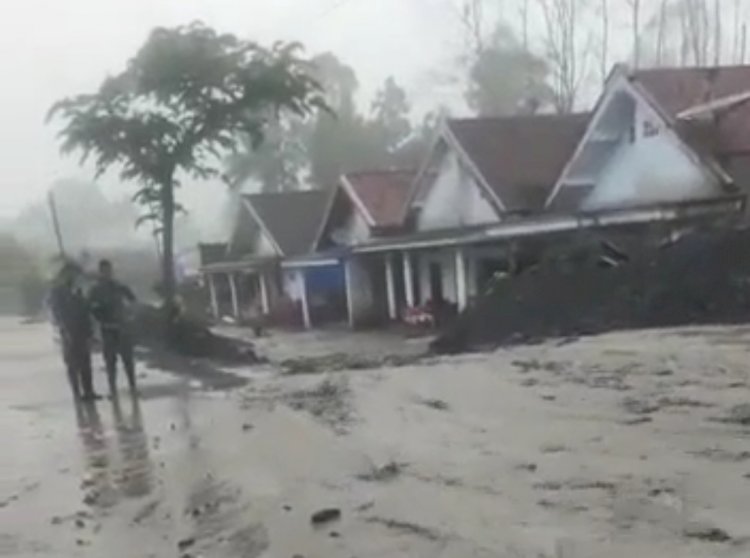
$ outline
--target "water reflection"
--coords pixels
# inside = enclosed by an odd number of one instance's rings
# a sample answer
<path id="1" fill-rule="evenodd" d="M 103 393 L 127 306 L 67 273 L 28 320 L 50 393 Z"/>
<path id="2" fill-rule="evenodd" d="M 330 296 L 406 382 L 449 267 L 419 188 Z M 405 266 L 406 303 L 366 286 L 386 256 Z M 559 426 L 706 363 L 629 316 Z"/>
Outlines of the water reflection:
<path id="1" fill-rule="evenodd" d="M 129 418 L 123 414 L 119 400 L 115 399 L 112 405 L 113 421 L 120 453 L 121 465 L 120 473 L 118 477 L 118 485 L 125 496 L 135 498 L 149 495 L 153 488 L 153 479 L 154 467 L 150 457 L 148 438 L 145 432 L 140 405 L 136 398 L 131 398 L 131 408 Z"/>
<path id="2" fill-rule="evenodd" d="M 147 436 L 139 403 L 136 399 L 132 399 L 129 411 L 125 413 L 118 399 L 112 401 L 112 432 L 108 433 L 103 424 L 96 403 L 80 402 L 76 405 L 76 416 L 79 433 L 83 445 L 86 473 L 81 486 L 85 493 L 84 500 L 86 504 L 100 508 L 112 507 L 124 498 L 139 498 L 150 494 L 153 489 L 154 466 L 150 456 Z"/>

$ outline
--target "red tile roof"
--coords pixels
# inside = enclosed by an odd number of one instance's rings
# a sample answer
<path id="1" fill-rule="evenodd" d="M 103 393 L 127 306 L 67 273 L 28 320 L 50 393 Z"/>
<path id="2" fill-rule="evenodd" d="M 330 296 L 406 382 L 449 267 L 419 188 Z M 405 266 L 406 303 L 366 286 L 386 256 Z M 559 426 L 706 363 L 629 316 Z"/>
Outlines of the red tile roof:
<path id="1" fill-rule="evenodd" d="M 634 71 L 631 78 L 648 92 L 664 111 L 673 117 L 689 108 L 717 99 L 750 91 L 750 66 L 728 66 L 709 68 L 662 68 Z M 750 152 L 750 102 L 746 102 L 721 112 L 716 137 L 716 151 L 724 153 Z"/>
<path id="2" fill-rule="evenodd" d="M 382 228 L 396 227 L 401 225 L 405 214 L 405 207 L 408 201 L 412 183 L 416 175 L 415 171 L 393 170 L 387 171 L 371 171 L 347 173 L 345 177 L 360 202 L 374 222 L 375 227 Z"/>
<path id="3" fill-rule="evenodd" d="M 573 114 L 569 115 L 546 115 L 456 120 L 448 120 L 449 130 L 478 171 L 503 204 L 507 211 L 532 211 L 542 209 L 549 194 L 584 134 L 590 114 Z"/>

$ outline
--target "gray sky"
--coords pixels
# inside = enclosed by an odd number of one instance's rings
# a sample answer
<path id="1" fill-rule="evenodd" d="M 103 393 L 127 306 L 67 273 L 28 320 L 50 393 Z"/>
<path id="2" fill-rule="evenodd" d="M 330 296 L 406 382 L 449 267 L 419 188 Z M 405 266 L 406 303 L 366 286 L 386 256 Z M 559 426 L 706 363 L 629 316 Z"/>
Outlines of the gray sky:
<path id="1" fill-rule="evenodd" d="M 24 0 L 7 7 L 0 23 L 0 69 L 3 84 L 0 95 L 0 217 L 14 216 L 26 203 L 39 199 L 54 180 L 68 176 L 91 177 L 90 172 L 77 166 L 77 159 L 59 157 L 53 129 L 43 123 L 48 107 L 59 97 L 94 90 L 107 73 L 119 71 L 144 40 L 150 30 L 157 25 L 171 26 L 200 19 L 222 31 L 229 31 L 266 44 L 278 39 L 300 39 L 311 53 L 330 50 L 358 70 L 364 98 L 369 98 L 376 87 L 391 73 L 406 86 L 418 106 L 440 102 L 432 77 L 449 63 L 460 42 L 460 32 L 449 0 L 38 0 Z"/>

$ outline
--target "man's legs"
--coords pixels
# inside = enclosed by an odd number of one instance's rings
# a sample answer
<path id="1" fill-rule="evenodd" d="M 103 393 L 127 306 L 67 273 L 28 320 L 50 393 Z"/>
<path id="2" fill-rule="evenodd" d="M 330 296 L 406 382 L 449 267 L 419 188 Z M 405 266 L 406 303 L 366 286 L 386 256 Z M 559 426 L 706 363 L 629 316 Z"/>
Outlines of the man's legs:
<path id="1" fill-rule="evenodd" d="M 77 366 L 81 391 L 84 399 L 94 399 L 96 396 L 94 392 L 92 373 L 92 368 L 90 342 L 87 338 L 76 340 L 76 353 L 78 366 Z"/>
<path id="2" fill-rule="evenodd" d="M 69 382 L 74 398 L 78 399 L 81 395 L 78 371 L 77 370 L 77 364 L 75 356 L 75 352 L 73 347 L 72 340 L 67 335 L 63 335 L 61 341 L 62 346 L 63 358 L 65 364 Z"/>
<path id="3" fill-rule="evenodd" d="M 105 363 L 110 393 L 110 396 L 115 397 L 117 393 L 116 377 L 117 373 L 117 358 L 119 350 L 119 331 L 107 328 L 102 328 L 101 332 L 102 340 L 102 350 Z"/>
<path id="4" fill-rule="evenodd" d="M 125 331 L 121 331 L 119 337 L 119 351 L 127 377 L 131 391 L 133 393 L 137 390 L 135 373 L 134 352 L 132 338 L 129 333 Z"/>

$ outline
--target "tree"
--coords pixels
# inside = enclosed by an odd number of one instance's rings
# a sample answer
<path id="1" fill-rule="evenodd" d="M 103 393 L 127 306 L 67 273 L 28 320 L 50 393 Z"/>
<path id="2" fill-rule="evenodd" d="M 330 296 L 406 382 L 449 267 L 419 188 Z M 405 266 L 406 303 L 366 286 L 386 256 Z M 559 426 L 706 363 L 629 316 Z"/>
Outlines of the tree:
<path id="1" fill-rule="evenodd" d="M 228 157 L 226 164 L 226 174 L 232 186 L 240 188 L 249 180 L 257 180 L 264 192 L 280 192 L 294 190 L 299 187 L 300 174 L 307 165 L 307 154 L 304 140 L 305 122 L 298 118 L 288 117 L 269 122 L 263 144 L 255 148 L 251 137 L 243 136 L 241 149 Z"/>
<path id="2" fill-rule="evenodd" d="M 393 77 L 388 77 L 376 94 L 371 109 L 372 120 L 370 125 L 373 129 L 373 133 L 377 135 L 379 142 L 386 153 L 394 153 L 398 148 L 412 133 L 412 126 L 408 116 L 411 109 L 406 91 L 400 87 Z"/>
<path id="3" fill-rule="evenodd" d="M 559 113 L 568 113 L 573 111 L 582 82 L 586 74 L 586 66 L 589 50 L 587 45 L 581 46 L 579 28 L 583 21 L 583 13 L 587 6 L 586 0 L 538 0 L 543 15 L 545 27 L 544 42 L 546 50 L 546 56 L 552 77 L 552 87 L 554 94 L 554 106 Z"/>
<path id="4" fill-rule="evenodd" d="M 609 0 L 601 0 L 600 12 L 602 31 L 601 41 L 600 68 L 600 78 L 602 83 L 604 83 L 609 73 L 609 46 L 610 24 Z"/>
<path id="5" fill-rule="evenodd" d="M 240 136 L 247 135 L 257 147 L 263 140 L 269 119 L 274 115 L 287 112 L 303 116 L 326 106 L 321 96 L 321 87 L 309 73 L 309 65 L 299 57 L 300 45 L 277 43 L 271 50 L 227 34 L 219 34 L 199 22 L 189 26 L 155 29 L 123 72 L 105 80 L 97 92 L 65 99 L 52 106 L 49 117 L 62 119 L 65 125 L 60 133 L 63 152 L 81 151 L 83 162 L 92 158 L 99 176 L 113 167 L 120 168 L 120 178 L 140 184 L 134 199 L 152 210 L 141 218 L 158 220 L 162 237 L 162 276 L 166 308 L 172 308 L 175 291 L 174 238 L 174 218 L 179 206 L 174 197 L 180 176 L 204 179 L 219 175 L 218 160 L 222 154 L 236 149 Z"/>
<path id="6" fill-rule="evenodd" d="M 356 88 L 356 76 L 350 68 L 331 55 L 325 55 L 324 64 L 317 75 L 323 84 L 338 92 L 338 108 L 334 116 L 322 113 L 316 118 L 306 142 L 310 164 L 310 177 L 312 182 L 322 188 L 335 187 L 342 173 L 360 170 L 387 168 L 398 166 L 412 166 L 411 157 L 405 155 L 403 148 L 409 142 L 412 132 L 409 116 L 410 107 L 407 94 L 393 78 L 388 78 L 375 95 L 369 117 L 358 113 L 353 98 Z"/>
<path id="7" fill-rule="evenodd" d="M 633 39 L 633 64 L 635 68 L 639 68 L 641 61 L 641 37 L 640 39 L 641 28 L 640 24 L 641 18 L 641 0 L 627 0 L 627 3 L 630 8 L 631 28 Z"/>
<path id="8" fill-rule="evenodd" d="M 542 105 L 550 103 L 555 97 L 547 82 L 549 71 L 547 63 L 518 44 L 510 30 L 500 26 L 487 47 L 479 53 L 470 70 L 468 86 L 465 95 L 468 106 L 481 116 L 495 116 L 513 114 L 526 110 L 534 111 Z"/>

